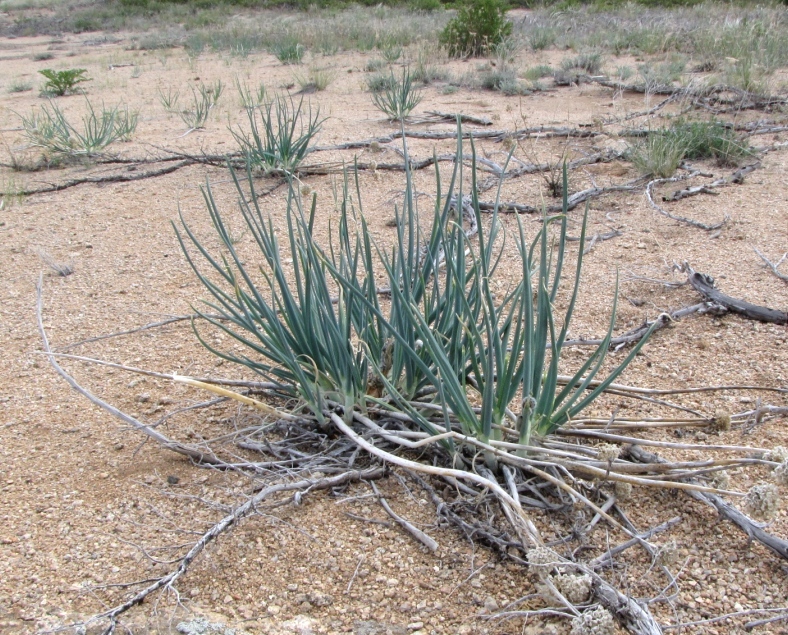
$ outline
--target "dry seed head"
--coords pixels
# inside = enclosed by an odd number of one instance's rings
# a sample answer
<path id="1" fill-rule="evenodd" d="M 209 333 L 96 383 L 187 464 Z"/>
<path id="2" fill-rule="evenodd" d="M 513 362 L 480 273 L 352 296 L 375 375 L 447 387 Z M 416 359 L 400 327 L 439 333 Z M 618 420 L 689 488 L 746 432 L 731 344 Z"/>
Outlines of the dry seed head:
<path id="1" fill-rule="evenodd" d="M 766 461 L 767 460 L 779 463 L 783 463 L 788 460 L 788 448 L 781 446 L 775 446 L 772 450 L 766 453 L 764 457 Z"/>
<path id="2" fill-rule="evenodd" d="M 603 443 L 596 446 L 597 454 L 597 458 L 602 461 L 614 461 L 619 457 L 621 449 L 618 445 L 605 443 Z"/>
<path id="3" fill-rule="evenodd" d="M 788 459 L 780 464 L 773 472 L 773 476 L 775 480 L 779 485 L 788 486 Z"/>
<path id="4" fill-rule="evenodd" d="M 301 187 L 300 191 L 303 197 L 309 197 L 314 191 L 309 185 L 305 184 L 304 183 Z"/>
<path id="5" fill-rule="evenodd" d="M 581 604 L 587 601 L 591 594 L 593 585 L 591 577 L 586 574 L 579 575 L 565 574 L 559 574 L 552 578 L 556 587 L 566 599 L 573 604 Z"/>
<path id="6" fill-rule="evenodd" d="M 382 151 L 382 147 L 378 141 L 372 141 L 369 146 L 369 149 L 371 152 L 378 153 Z"/>
<path id="7" fill-rule="evenodd" d="M 527 552 L 527 558 L 529 565 L 535 569 L 541 577 L 547 575 L 552 568 L 560 562 L 560 558 L 556 552 L 547 547 L 540 546 L 532 549 Z"/>
<path id="8" fill-rule="evenodd" d="M 605 608 L 598 607 L 592 611 L 588 611 L 577 617 L 573 618 L 572 623 L 571 635 L 613 635 L 615 632 L 615 623 L 611 614 Z"/>
<path id="9" fill-rule="evenodd" d="M 712 422 L 712 426 L 714 430 L 721 431 L 727 431 L 731 429 L 731 417 L 730 413 L 722 410 L 718 410 L 714 415 Z"/>
<path id="10" fill-rule="evenodd" d="M 656 564 L 663 566 L 673 566 L 679 561 L 679 554 L 677 545 L 675 541 L 669 541 L 669 542 L 661 546 L 657 551 L 655 559 Z"/>
<path id="11" fill-rule="evenodd" d="M 617 498 L 622 501 L 625 501 L 631 498 L 633 487 L 630 483 L 624 482 L 616 482 L 614 487 L 614 491 Z"/>
<path id="12" fill-rule="evenodd" d="M 711 482 L 712 486 L 718 489 L 726 490 L 730 488 L 730 476 L 727 471 L 720 471 L 712 474 L 711 478 Z"/>
<path id="13" fill-rule="evenodd" d="M 753 515 L 765 519 L 772 518 L 776 513 L 779 507 L 779 500 L 777 487 L 772 484 L 761 484 L 751 487 L 744 499 L 744 505 L 746 510 Z"/>

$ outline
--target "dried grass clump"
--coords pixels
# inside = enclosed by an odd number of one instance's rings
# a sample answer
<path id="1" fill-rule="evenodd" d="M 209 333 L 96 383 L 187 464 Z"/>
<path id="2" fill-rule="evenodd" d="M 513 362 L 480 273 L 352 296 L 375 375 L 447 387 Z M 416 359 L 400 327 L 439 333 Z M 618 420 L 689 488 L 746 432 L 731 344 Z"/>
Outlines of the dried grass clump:
<path id="1" fill-rule="evenodd" d="M 615 632 L 615 623 L 611 614 L 605 608 L 599 607 L 591 611 L 588 611 L 577 617 L 573 618 L 572 623 L 572 627 L 570 635 L 613 635 Z"/>
<path id="2" fill-rule="evenodd" d="M 751 487 L 744 499 L 745 509 L 754 516 L 765 519 L 773 518 L 777 513 L 779 506 L 779 497 L 777 487 L 772 484 L 761 484 Z"/>
<path id="3" fill-rule="evenodd" d="M 731 418 L 730 413 L 722 410 L 718 410 L 714 415 L 712 422 L 712 429 L 719 431 L 729 431 L 731 428 Z"/>

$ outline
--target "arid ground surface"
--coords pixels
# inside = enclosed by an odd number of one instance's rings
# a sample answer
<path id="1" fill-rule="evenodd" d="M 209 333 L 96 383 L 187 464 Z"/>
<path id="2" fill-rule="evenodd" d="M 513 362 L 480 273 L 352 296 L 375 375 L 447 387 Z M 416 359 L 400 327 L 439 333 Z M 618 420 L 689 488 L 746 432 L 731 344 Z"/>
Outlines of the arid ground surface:
<path id="1" fill-rule="evenodd" d="M 44 358 L 36 321 L 36 282 L 43 271 L 43 322 L 54 350 L 97 336 L 187 314 L 207 295 L 185 261 L 171 224 L 180 212 L 210 248 L 218 248 L 199 188 L 208 180 L 241 248 L 255 257 L 237 211 L 233 186 L 227 168 L 192 165 L 166 175 L 129 182 L 87 183 L 59 191 L 19 197 L 6 194 L 0 214 L 0 269 L 3 283 L 0 332 L 0 633 L 30 633 L 79 621 L 123 600 L 134 588 L 125 584 L 157 578 L 208 528 L 255 488 L 249 476 L 203 469 L 149 442 L 71 390 Z M 305 497 L 301 505 L 263 509 L 207 548 L 171 593 L 153 597 L 123 617 L 130 633 L 171 633 L 178 623 L 198 616 L 252 633 L 568 633 L 567 620 L 488 620 L 490 614 L 535 591 L 529 572 L 436 522 L 435 508 L 417 484 L 391 477 L 378 485 L 396 511 L 435 538 L 440 548 L 431 554 L 395 525 L 362 485 L 336 496 L 321 491 Z M 269 93 L 299 90 L 294 75 L 316 65 L 335 74 L 327 89 L 306 97 L 327 118 L 317 141 L 320 147 L 384 136 L 397 131 L 372 104 L 364 70 L 373 55 L 358 53 L 309 58 L 303 66 L 286 66 L 267 53 L 238 58 L 213 52 L 190 58 L 180 50 L 130 51 L 128 35 L 80 35 L 0 40 L 2 162 L 34 160 L 41 152 L 26 145 L 19 118 L 46 103 L 39 95 L 41 68 L 86 68 L 91 81 L 83 85 L 92 103 L 124 103 L 141 113 L 132 142 L 112 144 L 106 151 L 128 158 L 238 151 L 228 128 L 247 125 L 232 79 L 266 86 Z M 700 300 L 691 287 L 670 288 L 630 277 L 682 282 L 686 276 L 670 268 L 683 261 L 714 278 L 725 294 L 786 311 L 788 285 L 765 268 L 754 247 L 776 262 L 788 247 L 788 149 L 776 147 L 743 182 L 664 206 L 672 212 L 710 224 L 728 218 L 721 230 L 706 231 L 669 219 L 651 208 L 642 191 L 598 197 L 590 202 L 589 235 L 619 230 L 620 236 L 597 242 L 586 257 L 578 308 L 570 337 L 599 337 L 606 330 L 617 270 L 622 280 L 616 333 Z M 680 515 L 681 522 L 653 541 L 679 546 L 673 570 L 679 583 L 650 607 L 663 625 L 691 622 L 738 611 L 788 606 L 788 565 L 704 506 L 674 491 L 636 490 L 626 509 L 639 531 Z M 692 315 L 658 332 L 619 381 L 648 388 L 727 385 L 788 386 L 787 328 L 731 316 Z M 663 125 L 662 119 L 622 118 L 660 103 L 660 96 L 616 92 L 592 83 L 554 88 L 548 79 L 546 89 L 523 97 L 463 88 L 447 92 L 441 82 L 426 87 L 417 114 L 435 111 L 487 117 L 498 131 L 543 126 L 600 129 L 619 130 Z M 197 342 L 188 320 L 167 326 L 81 345 L 68 352 L 167 373 L 245 377 L 243 370 L 219 362 Z M 152 424 L 169 411 L 206 400 L 206 395 L 186 386 L 72 360 L 62 361 L 83 386 L 124 411 Z M 160 424 L 169 437 L 194 441 L 219 437 L 259 421 L 252 411 L 227 405 L 185 412 Z M 359 176 L 365 214 L 377 239 L 389 243 L 395 234 L 390 222 L 405 184 L 402 171 L 364 170 Z M 158 91 L 174 87 L 188 100 L 193 86 L 222 79 L 226 88 L 203 130 L 191 131 L 159 102 Z M 513 156 L 527 163 L 576 158 L 606 148 L 623 149 L 629 141 L 613 135 L 583 139 L 521 139 Z M 785 416 L 719 433 L 695 428 L 679 431 L 685 443 L 788 447 Z M 739 390 L 670 397 L 672 401 L 707 415 L 742 412 L 761 404 L 788 406 L 785 393 Z M 668 582 L 637 549 L 629 549 L 605 575 L 620 588 L 641 599 L 659 596 Z M 122 174 L 127 168 L 86 162 L 37 172 L 0 171 L 4 192 L 41 188 L 73 178 Z M 307 165 L 400 162 L 401 139 L 375 147 L 315 152 Z M 571 191 L 626 182 L 639 176 L 629 162 L 618 160 L 577 168 L 570 177 Z M 505 181 L 501 199 L 536 206 L 555 202 L 539 174 Z M 317 195 L 319 235 L 325 239 L 334 210 L 335 175 L 303 177 Z M 600 417 L 665 415 L 658 405 L 608 397 L 591 408 Z M 602 521 L 581 547 L 589 559 L 627 538 Z M 454 151 L 456 141 L 407 140 L 411 158 Z M 261 199 L 261 206 L 283 228 L 286 190 L 283 186 Z M 741 492 L 770 477 L 766 468 L 756 467 L 733 474 L 731 488 Z M 685 632 L 734 633 L 759 615 L 690 627 Z M 565 54 L 555 51 L 519 53 L 517 67 L 557 63 Z M 429 208 L 435 181 L 431 167 L 414 175 L 422 206 Z M 765 118 L 786 125 L 780 110 L 736 112 L 725 120 L 742 123 Z M 503 164 L 507 144 L 490 140 L 476 143 L 478 155 Z M 77 94 L 55 100 L 68 115 L 84 112 L 86 98 Z M 564 535 L 549 515 L 533 515 L 547 541 Z M 788 505 L 783 504 L 768 531 L 788 539 Z M 752 137 L 753 146 L 779 145 L 788 132 Z M 666 448 L 663 456 L 699 459 L 708 452 Z M 477 61 L 441 62 L 454 73 L 472 72 Z M 697 164 L 717 179 L 736 169 L 703 162 Z M 449 123 L 405 124 L 411 130 L 452 130 Z M 677 432 L 670 428 L 643 434 L 654 439 L 677 440 Z M 538 231 L 539 215 L 523 215 L 529 236 Z M 44 260 L 70 266 L 74 273 L 60 277 Z M 570 366 L 589 351 L 580 346 L 566 353 Z M 29 81 L 33 90 L 10 93 L 10 84 Z M 572 212 L 571 234 L 577 235 L 582 207 Z M 787 633 L 783 621 L 755 632 Z M 230 345 L 222 336 L 206 330 L 214 346 Z M 657 188 L 660 196 L 685 186 L 684 182 Z M 259 191 L 278 182 L 259 176 Z M 33 61 L 42 52 L 52 52 L 55 59 Z M 679 101 L 657 114 L 677 113 Z M 505 217 L 507 229 L 517 229 L 513 216 Z M 480 195 L 492 201 L 495 188 Z"/>

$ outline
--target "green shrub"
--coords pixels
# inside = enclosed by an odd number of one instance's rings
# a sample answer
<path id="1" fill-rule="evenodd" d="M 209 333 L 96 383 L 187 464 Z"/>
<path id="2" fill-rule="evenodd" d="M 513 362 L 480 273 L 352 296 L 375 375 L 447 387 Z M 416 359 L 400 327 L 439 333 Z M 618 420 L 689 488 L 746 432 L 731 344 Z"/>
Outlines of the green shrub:
<path id="1" fill-rule="evenodd" d="M 468 0 L 457 9 L 457 14 L 448 24 L 440 36 L 440 41 L 451 57 L 478 56 L 485 55 L 505 38 L 512 34 L 513 24 L 505 18 L 507 6 L 503 0 Z"/>
<path id="2" fill-rule="evenodd" d="M 85 75 L 88 71 L 85 69 L 69 69 L 60 71 L 56 71 L 51 69 L 45 69 L 37 71 L 47 79 L 43 87 L 42 91 L 45 95 L 54 96 L 61 96 L 76 92 L 76 86 L 80 83 L 90 81 Z"/>

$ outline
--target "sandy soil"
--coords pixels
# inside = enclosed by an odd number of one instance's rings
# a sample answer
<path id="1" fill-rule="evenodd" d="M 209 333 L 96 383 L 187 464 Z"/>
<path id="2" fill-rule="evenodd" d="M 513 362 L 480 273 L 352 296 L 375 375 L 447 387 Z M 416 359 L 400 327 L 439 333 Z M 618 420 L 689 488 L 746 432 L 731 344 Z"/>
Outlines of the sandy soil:
<path id="1" fill-rule="evenodd" d="M 44 321 L 54 348 L 188 312 L 206 294 L 187 266 L 170 225 L 179 212 L 214 247 L 199 187 L 208 180 L 247 250 L 227 170 L 193 166 L 159 178 L 119 184 L 93 184 L 17 199 L 7 196 L 0 214 L 0 264 L 4 294 L 0 310 L 0 633 L 30 633 L 84 618 L 122 600 L 130 591 L 126 584 L 163 575 L 171 560 L 254 487 L 246 476 L 201 469 L 142 439 L 68 388 L 41 355 L 35 315 L 35 284 L 43 270 Z M 129 633 L 170 633 L 182 619 L 200 616 L 253 633 L 568 633 L 567 621 L 487 621 L 484 615 L 535 590 L 527 571 L 462 538 L 454 529 L 437 525 L 434 508 L 416 486 L 388 479 L 380 486 L 396 510 L 429 533 L 441 546 L 433 555 L 397 527 L 350 518 L 347 513 L 384 522 L 390 520 L 359 485 L 340 497 L 316 492 L 299 506 L 265 510 L 213 544 L 179 583 L 180 608 L 173 593 L 150 600 L 127 615 Z M 232 78 L 278 90 L 293 84 L 294 70 L 265 54 L 241 59 L 208 54 L 189 60 L 182 51 L 131 51 L 124 42 L 90 35 L 56 40 L 37 38 L 0 41 L 3 68 L 0 104 L 4 162 L 37 154 L 24 146 L 18 114 L 41 106 L 39 68 L 87 68 L 87 96 L 111 105 L 121 101 L 140 111 L 140 124 L 132 142 L 110 147 L 128 158 L 173 151 L 219 153 L 235 150 L 228 126 L 244 123 Z M 777 260 L 788 248 L 788 152 L 771 151 L 745 183 L 674 204 L 675 212 L 707 223 L 730 217 L 723 230 L 709 234 L 654 213 L 641 193 L 596 199 L 590 206 L 590 233 L 620 229 L 622 236 L 597 244 L 586 260 L 581 298 L 571 336 L 597 336 L 605 330 L 616 272 L 681 281 L 670 265 L 684 261 L 716 278 L 725 293 L 783 310 L 788 309 L 788 286 L 763 267 L 752 248 Z M 635 492 L 630 518 L 640 530 L 680 515 L 683 521 L 654 542 L 677 541 L 679 590 L 651 608 L 663 624 L 689 622 L 741 610 L 788 605 L 788 566 L 703 506 L 674 492 Z M 622 378 L 623 383 L 658 388 L 728 384 L 788 387 L 787 328 L 734 318 L 694 316 L 658 333 Z M 463 89 L 445 95 L 441 85 L 427 87 L 420 109 L 488 116 L 502 129 L 542 124 L 576 126 L 646 108 L 642 95 L 618 95 L 594 85 L 555 89 L 520 98 Z M 241 370 L 220 364 L 199 345 L 186 322 L 84 345 L 72 352 L 168 373 L 244 376 Z M 366 56 L 358 54 L 313 59 L 309 63 L 334 69 L 334 83 L 309 99 L 328 117 L 318 142 L 324 145 L 381 136 L 396 129 L 382 119 L 364 88 Z M 123 410 L 152 423 L 168 411 L 205 399 L 193 389 L 80 362 L 63 362 L 86 387 Z M 624 280 L 617 332 L 698 300 L 693 291 Z M 190 86 L 220 79 L 227 87 L 205 130 L 187 134 L 181 119 L 163 110 L 156 91 L 172 86 L 188 99 Z M 225 407 L 180 414 L 163 425 L 168 435 L 180 439 L 212 438 L 257 421 L 248 410 Z M 361 174 L 364 209 L 378 238 L 390 241 L 394 202 L 404 186 L 402 173 Z M 655 597 L 667 583 L 634 548 L 622 556 L 610 579 L 637 597 Z M 788 406 L 784 394 L 740 391 L 686 396 L 674 400 L 705 413 L 743 411 L 757 402 Z M 788 444 L 785 418 L 775 418 L 749 431 L 687 433 L 693 442 L 742 444 L 762 448 Z M 31 173 L 0 169 L 4 191 L 104 173 L 102 166 L 88 165 Z M 572 176 L 572 190 L 624 181 L 637 176 L 629 164 L 619 162 L 588 167 Z M 502 198 L 532 205 L 550 197 L 540 176 L 506 182 Z M 330 177 L 311 177 L 306 181 L 318 194 L 321 233 L 335 216 Z M 535 141 L 521 144 L 516 155 L 524 160 L 558 160 L 565 143 Z M 658 408 L 610 398 L 593 407 L 599 415 L 659 413 Z M 587 545 L 590 558 L 624 538 L 600 522 Z M 454 142 L 411 141 L 409 148 L 415 158 L 453 149 Z M 695 627 L 697 633 L 736 633 L 749 617 Z M 733 476 L 740 492 L 769 475 L 755 467 Z M 522 68 L 560 59 L 561 53 L 521 54 L 516 63 Z M 283 223 L 284 192 L 281 188 L 264 200 L 276 222 Z M 784 505 L 768 530 L 788 539 L 788 506 Z M 84 111 L 84 97 L 71 95 L 56 101 L 70 115 Z M 478 143 L 478 152 L 500 162 L 505 153 L 498 143 Z M 547 516 L 534 515 L 547 540 L 562 532 Z M 62 278 L 47 268 L 41 256 L 73 267 L 73 274 Z M 314 162 L 352 160 L 352 151 L 313 154 Z M 359 153 L 366 161 L 394 159 L 393 148 Z M 432 192 L 435 177 L 425 172 L 415 176 L 419 192 Z M 592 142 L 569 142 L 572 157 L 591 151 Z M 33 91 L 8 93 L 15 80 L 31 81 Z M 448 64 L 455 73 L 475 70 L 474 61 Z M 761 633 L 787 633 L 785 622 L 760 628 Z M 787 139 L 785 134 L 753 140 L 760 146 Z M 33 54 L 51 50 L 56 59 L 33 62 Z M 718 177 L 731 169 L 707 166 Z M 649 436 L 675 439 L 671 430 Z M 528 232 L 536 232 L 536 220 L 528 218 Z M 570 363 L 584 352 L 569 352 Z"/>

